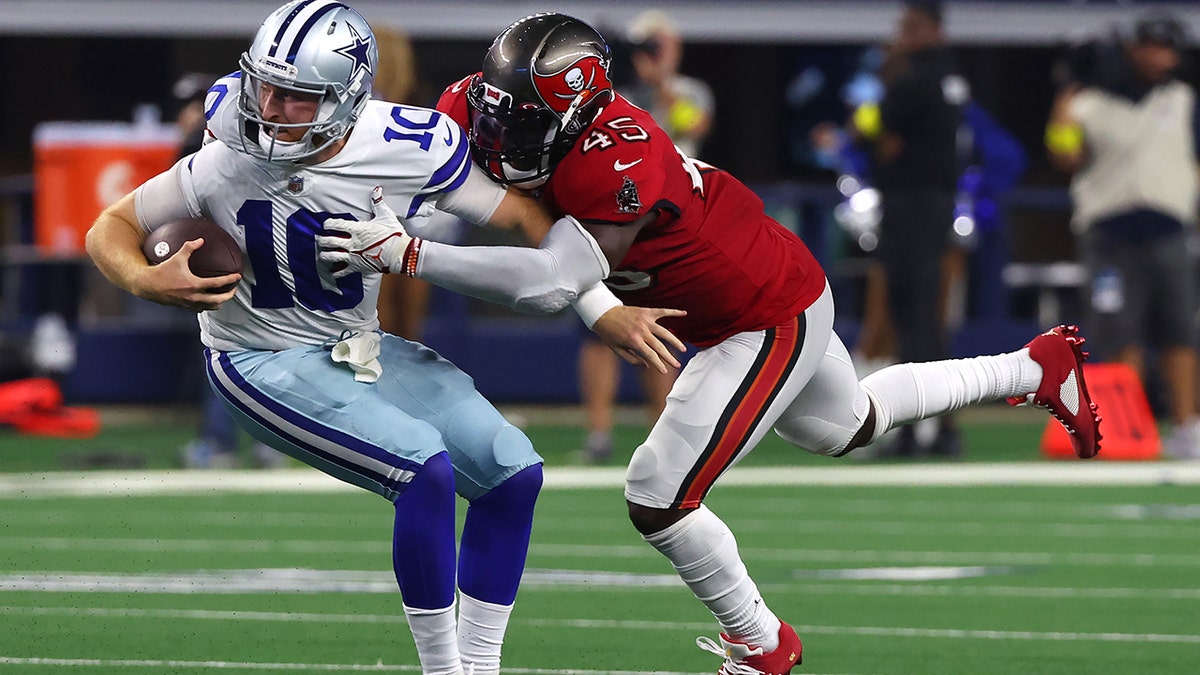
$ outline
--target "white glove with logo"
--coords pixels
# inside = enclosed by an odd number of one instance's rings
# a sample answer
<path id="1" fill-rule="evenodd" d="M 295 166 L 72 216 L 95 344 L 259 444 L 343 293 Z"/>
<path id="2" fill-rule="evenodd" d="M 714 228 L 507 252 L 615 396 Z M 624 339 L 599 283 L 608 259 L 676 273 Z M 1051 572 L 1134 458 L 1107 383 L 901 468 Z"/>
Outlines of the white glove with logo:
<path id="1" fill-rule="evenodd" d="M 316 237 L 320 250 L 318 257 L 320 261 L 333 267 L 333 278 L 340 278 L 353 273 L 402 273 L 414 277 L 421 240 L 409 235 L 392 210 L 383 200 L 382 187 L 376 186 L 370 193 L 374 218 L 366 221 L 331 218 L 325 221 L 324 229 L 333 233 Z"/>

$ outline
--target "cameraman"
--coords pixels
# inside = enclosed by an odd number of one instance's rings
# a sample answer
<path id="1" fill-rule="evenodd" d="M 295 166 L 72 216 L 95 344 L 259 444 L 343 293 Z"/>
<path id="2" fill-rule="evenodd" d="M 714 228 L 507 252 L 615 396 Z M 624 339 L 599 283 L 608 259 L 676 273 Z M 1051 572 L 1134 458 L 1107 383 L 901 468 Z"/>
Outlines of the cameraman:
<path id="1" fill-rule="evenodd" d="M 682 37 L 669 17 L 657 10 L 648 10 L 635 17 L 629 26 L 628 35 L 637 82 L 623 92 L 630 101 L 651 113 L 652 117 L 682 151 L 690 157 L 697 158 L 703 143 L 711 128 L 714 105 L 714 96 L 708 83 L 679 73 L 683 50 Z"/>
<path id="2" fill-rule="evenodd" d="M 1144 368 L 1143 346 L 1149 341 L 1158 348 L 1174 429 L 1163 445 L 1166 453 L 1176 457 L 1200 457 L 1200 420 L 1196 413 L 1197 356 L 1195 351 L 1196 263 L 1187 249 L 1195 234 L 1200 183 L 1197 159 L 1200 154 L 1200 121 L 1194 89 L 1174 76 L 1186 41 L 1182 24 L 1165 14 L 1155 14 L 1137 21 L 1132 34 L 1111 49 L 1094 49 L 1077 81 L 1066 84 L 1054 103 L 1045 138 L 1053 165 L 1073 174 L 1070 188 L 1074 209 L 1071 225 L 1091 281 L 1091 333 L 1105 358 L 1125 362 L 1142 375 Z"/>

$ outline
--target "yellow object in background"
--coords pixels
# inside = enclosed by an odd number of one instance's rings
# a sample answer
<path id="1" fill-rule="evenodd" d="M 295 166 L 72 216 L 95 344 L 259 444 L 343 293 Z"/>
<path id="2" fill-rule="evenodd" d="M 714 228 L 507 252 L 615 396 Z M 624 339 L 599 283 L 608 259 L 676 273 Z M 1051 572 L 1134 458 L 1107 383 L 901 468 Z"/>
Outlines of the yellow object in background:
<path id="1" fill-rule="evenodd" d="M 671 127 L 671 132 L 687 134 L 697 128 L 703 118 L 703 111 L 689 100 L 679 99 L 674 102 L 668 111 L 668 123 Z"/>
<path id="2" fill-rule="evenodd" d="M 1082 128 L 1078 124 L 1070 122 L 1053 122 L 1047 125 L 1045 136 L 1045 144 L 1049 151 L 1057 155 L 1074 155 L 1082 151 L 1084 139 Z"/>
<path id="3" fill-rule="evenodd" d="M 875 140 L 883 133 L 883 127 L 881 113 L 878 104 L 872 103 L 864 103 L 857 107 L 852 116 L 852 124 L 862 137 L 869 140 Z"/>

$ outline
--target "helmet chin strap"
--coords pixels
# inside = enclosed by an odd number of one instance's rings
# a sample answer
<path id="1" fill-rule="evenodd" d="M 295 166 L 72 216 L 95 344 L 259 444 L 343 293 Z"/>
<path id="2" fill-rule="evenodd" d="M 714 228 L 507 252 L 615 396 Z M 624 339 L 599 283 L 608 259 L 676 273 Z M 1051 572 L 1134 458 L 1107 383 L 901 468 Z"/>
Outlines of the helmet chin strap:
<path id="1" fill-rule="evenodd" d="M 543 186 L 547 181 L 549 177 L 548 175 L 541 175 L 531 179 L 513 181 L 508 183 L 512 187 L 525 190 L 532 190 Z"/>
<path id="2" fill-rule="evenodd" d="M 312 153 L 314 137 L 311 130 L 306 131 L 305 135 L 300 140 L 294 141 L 281 141 L 273 134 L 268 134 L 261 128 L 257 138 L 258 145 L 266 154 L 269 159 L 274 160 L 301 159 L 305 156 Z"/>
<path id="3" fill-rule="evenodd" d="M 565 130 L 577 113 L 585 98 L 585 93 L 580 91 L 575 97 L 562 116 L 560 124 L 560 129 Z"/>
<path id="4" fill-rule="evenodd" d="M 561 131 L 566 131 L 568 127 L 573 121 L 585 101 L 589 99 L 586 92 L 579 92 L 563 114 L 559 127 Z M 603 105 L 596 110 L 595 116 L 598 116 L 604 109 Z"/>
<path id="5" fill-rule="evenodd" d="M 544 157 L 539 160 L 539 168 L 524 170 L 514 169 L 511 164 L 501 162 L 504 177 L 508 185 L 524 189 L 533 189 L 541 186 L 549 179 L 549 173 L 545 169 L 549 161 L 549 157 Z"/>

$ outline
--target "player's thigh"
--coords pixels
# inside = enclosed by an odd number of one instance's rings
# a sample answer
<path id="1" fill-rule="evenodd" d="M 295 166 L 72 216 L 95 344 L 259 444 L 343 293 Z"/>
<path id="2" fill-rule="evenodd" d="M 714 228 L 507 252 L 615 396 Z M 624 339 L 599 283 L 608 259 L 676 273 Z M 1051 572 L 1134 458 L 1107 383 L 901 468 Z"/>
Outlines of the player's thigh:
<path id="1" fill-rule="evenodd" d="M 863 425 L 870 408 L 868 398 L 860 384 L 848 351 L 838 336 L 834 333 L 816 371 L 807 384 L 779 418 L 774 427 L 777 434 L 792 444 L 816 454 L 838 456 L 844 453 L 849 442 Z"/>
<path id="2" fill-rule="evenodd" d="M 799 393 L 817 369 L 832 333 L 832 299 L 827 287 L 825 295 L 791 325 L 785 323 L 770 330 L 741 333 L 701 351 L 688 362 L 668 395 L 665 409 L 644 443 L 637 448 L 626 473 L 626 498 L 632 503 L 654 508 L 692 508 L 698 505 L 718 478 L 750 452 Z"/>
<path id="3" fill-rule="evenodd" d="M 508 422 L 498 410 L 475 388 L 473 379 L 452 363 L 424 345 L 395 336 L 383 334 L 380 359 L 384 374 L 376 384 L 382 397 L 414 418 L 426 422 L 438 431 L 455 468 L 457 490 L 464 498 L 473 499 L 484 494 L 521 470 L 543 461 L 523 432 Z"/>
<path id="4" fill-rule="evenodd" d="M 385 399 L 376 386 L 356 381 L 351 370 L 332 361 L 328 350 L 315 347 L 275 351 L 209 352 L 208 369 L 210 382 L 234 415 L 253 437 L 337 478 L 394 500 L 429 457 L 446 450 L 439 431 L 424 421 L 411 416 Z"/>

